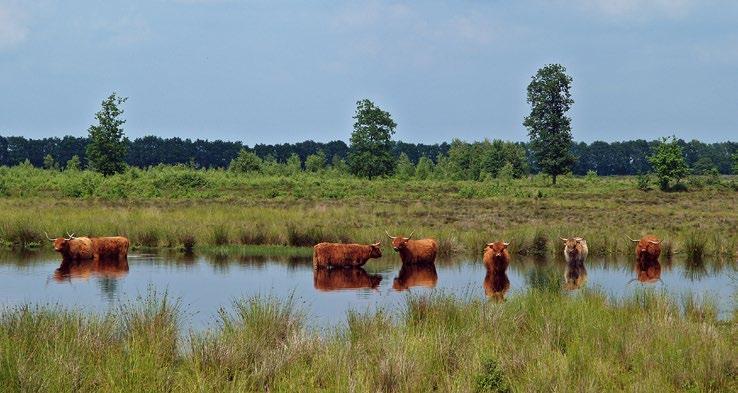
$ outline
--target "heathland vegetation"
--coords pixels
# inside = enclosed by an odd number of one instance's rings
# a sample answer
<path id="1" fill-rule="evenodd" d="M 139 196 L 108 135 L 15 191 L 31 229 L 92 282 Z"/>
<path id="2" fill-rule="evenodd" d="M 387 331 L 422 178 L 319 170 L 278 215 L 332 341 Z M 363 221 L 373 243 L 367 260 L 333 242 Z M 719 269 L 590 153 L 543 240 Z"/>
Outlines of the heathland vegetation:
<path id="1" fill-rule="evenodd" d="M 717 320 L 714 304 L 687 296 L 678 301 L 651 290 L 638 291 L 634 296 L 616 301 L 597 291 L 587 290 L 575 297 L 546 288 L 528 290 L 501 304 L 440 294 L 408 297 L 405 306 L 394 312 L 384 310 L 348 312 L 345 324 L 328 328 L 316 328 L 295 301 L 261 297 L 236 300 L 230 308 L 221 310 L 215 327 L 203 332 L 182 332 L 186 313 L 176 301 L 153 294 L 99 316 L 49 306 L 5 308 L 0 313 L 0 380 L 7 391 L 431 391 L 462 392 L 553 391 L 633 391 L 654 392 L 699 391 L 735 391 L 738 387 L 738 360 L 734 351 L 738 333 L 735 313 L 729 321 Z"/>

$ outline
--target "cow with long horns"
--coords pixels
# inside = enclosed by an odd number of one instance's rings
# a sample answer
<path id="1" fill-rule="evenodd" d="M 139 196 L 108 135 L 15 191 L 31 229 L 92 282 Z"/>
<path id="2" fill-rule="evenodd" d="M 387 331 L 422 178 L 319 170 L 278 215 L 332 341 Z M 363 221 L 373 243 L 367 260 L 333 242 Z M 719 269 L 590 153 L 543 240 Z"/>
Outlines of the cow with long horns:
<path id="1" fill-rule="evenodd" d="M 46 234 L 47 239 L 53 242 L 55 251 L 60 252 L 64 259 L 75 260 L 109 258 L 126 259 L 129 247 L 129 240 L 124 237 L 76 237 L 72 234 L 67 233 L 67 237 L 51 238 Z"/>
<path id="2" fill-rule="evenodd" d="M 565 259 L 567 263 L 575 263 L 584 262 L 588 254 L 588 248 L 586 240 L 580 237 L 565 238 L 561 237 L 561 239 L 564 243 L 564 253 Z"/>
<path id="3" fill-rule="evenodd" d="M 429 238 L 427 239 L 411 240 L 414 233 L 414 230 L 408 237 L 396 236 L 391 236 L 386 230 L 385 232 L 392 241 L 392 246 L 395 251 L 398 252 L 403 263 L 434 263 L 436 258 L 438 247 L 435 240 Z"/>
<path id="4" fill-rule="evenodd" d="M 505 271 L 509 264 L 510 256 L 507 249 L 510 243 L 499 241 L 497 242 L 489 243 L 485 246 L 483 258 L 485 266 L 488 270 Z"/>
<path id="5" fill-rule="evenodd" d="M 643 236 L 640 240 L 633 239 L 626 235 L 629 240 L 637 244 L 635 250 L 637 259 L 640 261 L 643 260 L 658 260 L 661 252 L 661 246 L 660 248 L 661 240 L 653 235 L 647 235 Z"/>
<path id="6" fill-rule="evenodd" d="M 50 238 L 46 232 L 44 232 L 48 240 L 52 242 L 55 251 L 60 253 L 65 260 L 77 260 L 92 259 L 94 258 L 93 247 L 91 239 L 87 237 L 74 237 L 74 233 L 70 234 L 67 231 L 67 237 Z"/>
<path id="7" fill-rule="evenodd" d="M 362 267 L 370 258 L 380 258 L 382 255 L 380 242 L 367 245 L 354 244 L 330 243 L 325 242 L 314 245 L 313 262 L 314 268 L 323 267 Z"/>

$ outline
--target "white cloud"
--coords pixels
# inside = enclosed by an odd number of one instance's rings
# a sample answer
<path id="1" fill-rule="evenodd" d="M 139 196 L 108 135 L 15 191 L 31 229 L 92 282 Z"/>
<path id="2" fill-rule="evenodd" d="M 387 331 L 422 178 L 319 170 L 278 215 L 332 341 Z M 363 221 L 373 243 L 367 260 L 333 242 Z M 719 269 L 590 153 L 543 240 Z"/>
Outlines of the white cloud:
<path id="1" fill-rule="evenodd" d="M 19 10 L 11 6 L 0 4 L 0 50 L 17 45 L 25 40 L 29 32 L 28 28 L 25 24 L 25 15 Z"/>

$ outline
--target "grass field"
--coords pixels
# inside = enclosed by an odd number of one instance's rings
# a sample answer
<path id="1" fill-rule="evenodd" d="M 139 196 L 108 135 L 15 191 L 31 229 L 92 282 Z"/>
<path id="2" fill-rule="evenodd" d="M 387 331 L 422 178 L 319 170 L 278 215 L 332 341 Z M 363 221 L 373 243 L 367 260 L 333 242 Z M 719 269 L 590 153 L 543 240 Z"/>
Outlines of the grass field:
<path id="1" fill-rule="evenodd" d="M 8 247 L 47 247 L 43 231 L 58 237 L 68 231 L 81 235 L 126 235 L 135 246 L 183 249 L 245 245 L 311 246 L 319 241 L 370 242 L 386 239 L 384 232 L 438 238 L 441 254 L 478 253 L 486 242 L 501 239 L 512 242 L 512 252 L 531 255 L 557 252 L 558 236 L 582 236 L 589 240 L 590 253 L 604 255 L 632 253 L 632 244 L 626 239 L 652 232 L 665 240 L 666 253 L 684 253 L 697 258 L 706 255 L 733 257 L 738 250 L 738 195 L 735 178 L 725 177 L 716 182 L 696 177 L 687 181 L 687 192 L 640 191 L 634 178 L 562 177 L 556 187 L 540 176 L 512 180 L 462 181 L 380 179 L 371 181 L 322 173 L 283 177 L 250 176 L 219 170 L 196 170 L 183 167 L 159 167 L 147 170 L 132 169 L 124 174 L 106 178 L 90 172 L 68 171 L 48 171 L 26 167 L 0 168 L 0 189 L 6 196 L 0 199 L 0 240 Z"/>
<path id="2" fill-rule="evenodd" d="M 547 290 L 531 290 L 502 304 L 446 296 L 408 297 L 404 309 L 398 312 L 349 312 L 344 325 L 317 331 L 295 303 L 262 297 L 239 300 L 221 314 L 220 321 L 211 331 L 186 333 L 180 329 L 183 311 L 177 302 L 155 293 L 121 307 L 106 315 L 89 315 L 52 306 L 11 308 L 0 311 L 0 383 L 6 391 L 413 391 L 579 391 L 586 392 L 615 391 L 663 392 L 678 391 L 735 391 L 738 387 L 738 357 L 734 349 L 738 338 L 737 312 L 730 321 L 716 321 L 714 306 L 687 298 L 676 301 L 648 289 L 617 303 L 597 292 L 586 292 L 574 297 Z"/>

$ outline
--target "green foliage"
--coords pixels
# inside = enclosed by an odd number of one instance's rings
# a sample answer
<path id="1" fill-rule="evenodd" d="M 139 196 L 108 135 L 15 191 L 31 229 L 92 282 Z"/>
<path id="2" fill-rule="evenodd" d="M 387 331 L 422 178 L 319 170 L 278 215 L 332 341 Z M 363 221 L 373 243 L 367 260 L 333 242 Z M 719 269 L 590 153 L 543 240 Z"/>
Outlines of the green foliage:
<path id="1" fill-rule="evenodd" d="M 247 149 L 241 149 L 238 155 L 230 162 L 229 169 L 234 172 L 244 173 L 257 172 L 261 170 L 264 165 L 264 161 L 260 158 L 254 153 L 246 150 Z"/>
<path id="2" fill-rule="evenodd" d="M 512 392 L 505 379 L 504 375 L 498 362 L 493 359 L 486 359 L 482 365 L 482 371 L 475 377 L 475 392 L 492 392 L 499 393 Z"/>
<path id="3" fill-rule="evenodd" d="M 732 159 L 733 163 L 732 168 L 733 174 L 738 175 L 738 152 L 737 150 L 734 154 L 733 152 Z"/>
<path id="4" fill-rule="evenodd" d="M 713 170 L 717 171 L 717 169 L 711 158 L 706 156 L 702 156 L 693 164 L 692 169 L 692 174 L 697 175 L 706 175 Z"/>
<path id="5" fill-rule="evenodd" d="M 89 131 L 89 142 L 86 152 L 86 158 L 90 168 L 107 176 L 116 173 L 122 172 L 126 167 L 125 160 L 127 149 L 127 144 L 124 138 L 124 132 L 122 126 L 126 121 L 120 118 L 124 111 L 119 107 L 128 99 L 124 97 L 119 97 L 114 92 L 102 102 L 102 109 L 95 116 L 99 124 L 90 126 Z"/>
<path id="6" fill-rule="evenodd" d="M 638 189 L 642 191 L 647 191 L 651 189 L 650 186 L 650 176 L 647 172 L 642 174 L 638 174 L 636 178 L 637 186 Z"/>
<path id="7" fill-rule="evenodd" d="M 523 125 L 528 129 L 531 145 L 537 164 L 543 172 L 551 176 L 553 182 L 555 185 L 557 176 L 568 172 L 576 160 L 571 152 L 572 137 L 570 124 L 572 120 L 565 115 L 574 102 L 570 93 L 572 78 L 566 74 L 566 68 L 556 63 L 540 68 L 527 88 L 527 101 L 531 106 L 531 112 L 525 119 Z"/>
<path id="8" fill-rule="evenodd" d="M 395 131 L 396 125 L 388 112 L 382 110 L 369 100 L 365 99 L 357 102 L 354 127 L 351 138 L 348 159 L 348 163 L 351 173 L 360 177 L 372 178 L 391 175 L 394 171 L 395 161 L 391 153 L 392 145 L 391 138 Z"/>
<path id="9" fill-rule="evenodd" d="M 593 182 L 597 180 L 598 179 L 598 175 L 596 171 L 592 170 L 588 170 L 585 176 L 586 181 Z"/>
<path id="10" fill-rule="evenodd" d="M 673 136 L 669 138 L 662 138 L 660 143 L 656 148 L 653 155 L 649 157 L 649 161 L 653 167 L 659 182 L 659 185 L 662 190 L 667 190 L 671 189 L 671 182 L 679 183 L 688 173 L 688 168 L 684 157 L 682 148 L 678 144 L 676 138 Z"/>
<path id="11" fill-rule="evenodd" d="M 300 157 L 296 153 L 292 153 L 288 159 L 286 163 L 286 173 L 289 175 L 295 175 L 301 172 L 302 168 L 302 163 Z"/>
<path id="12" fill-rule="evenodd" d="M 309 155 L 306 159 L 305 164 L 305 169 L 310 172 L 318 172 L 324 170 L 326 167 L 326 158 L 325 154 L 321 149 L 317 153 Z"/>
<path id="13" fill-rule="evenodd" d="M 349 174 L 349 170 L 348 166 L 345 161 L 339 155 L 335 154 L 331 161 L 331 171 L 335 174 L 340 175 L 344 175 Z"/>
<path id="14" fill-rule="evenodd" d="M 46 154 L 48 155 L 44 156 L 43 165 L 44 169 L 51 170 L 59 170 L 59 166 L 58 164 L 51 154 Z"/>
<path id="15" fill-rule="evenodd" d="M 528 172 L 524 149 L 518 144 L 496 140 L 492 142 L 487 141 L 468 143 L 454 138 L 451 144 L 447 157 L 439 157 L 439 162 L 443 175 L 439 175 L 439 178 L 458 180 L 481 180 L 498 177 L 501 170 L 508 164 L 513 170 L 507 174 L 514 178 L 520 178 Z"/>
<path id="16" fill-rule="evenodd" d="M 403 151 L 400 155 L 397 161 L 396 170 L 395 174 L 398 178 L 403 179 L 408 179 L 415 176 L 415 167 L 412 163 L 407 155 Z"/>
<path id="17" fill-rule="evenodd" d="M 434 168 L 434 164 L 432 160 L 425 156 L 421 156 L 416 166 L 415 171 L 415 177 L 419 180 L 424 180 L 428 179 L 432 176 Z"/>
<path id="18" fill-rule="evenodd" d="M 499 171 L 497 175 L 498 178 L 505 180 L 511 180 L 516 177 L 518 177 L 515 169 L 513 165 L 509 162 L 508 162 L 503 165 L 503 166 Z"/>
<path id="19" fill-rule="evenodd" d="M 81 170 L 81 163 L 80 159 L 78 155 L 74 155 L 67 161 L 65 169 L 69 171 L 77 171 Z"/>

